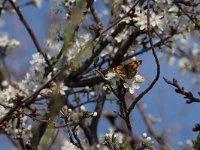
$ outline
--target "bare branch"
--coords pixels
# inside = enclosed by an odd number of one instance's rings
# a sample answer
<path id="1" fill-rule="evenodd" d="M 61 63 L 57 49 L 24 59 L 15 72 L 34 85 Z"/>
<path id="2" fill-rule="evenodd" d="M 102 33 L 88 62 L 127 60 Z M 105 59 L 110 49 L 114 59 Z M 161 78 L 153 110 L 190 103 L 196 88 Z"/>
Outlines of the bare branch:
<path id="1" fill-rule="evenodd" d="M 9 2 L 10 2 L 12 6 L 15 10 L 20 19 L 20 20 L 23 24 L 28 32 L 38 51 L 44 58 L 50 70 L 52 70 L 52 67 L 50 63 L 46 54 L 44 52 L 43 54 L 42 48 L 41 48 L 37 39 L 34 33 L 28 24 L 26 20 L 23 16 L 19 9 L 16 5 L 14 1 L 13 3 L 13 0 L 9 0 Z"/>
<path id="2" fill-rule="evenodd" d="M 176 88 L 175 91 L 175 92 L 179 94 L 184 95 L 184 98 L 187 99 L 186 102 L 188 104 L 195 102 L 200 102 L 200 98 L 197 98 L 193 96 L 192 92 L 185 90 L 185 88 L 180 86 L 178 83 L 179 82 L 175 79 L 171 80 L 173 81 L 167 80 L 167 79 L 163 77 L 164 81 L 168 84 L 172 85 L 173 86 Z"/>

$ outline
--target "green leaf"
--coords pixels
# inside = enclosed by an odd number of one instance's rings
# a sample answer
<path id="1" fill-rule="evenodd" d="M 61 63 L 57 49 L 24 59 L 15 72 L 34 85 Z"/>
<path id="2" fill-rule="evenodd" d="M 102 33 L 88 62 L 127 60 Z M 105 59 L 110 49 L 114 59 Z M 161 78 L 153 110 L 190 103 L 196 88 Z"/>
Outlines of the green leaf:
<path id="1" fill-rule="evenodd" d="M 111 141 L 114 145 L 116 142 L 116 138 L 114 133 L 113 132 Z"/>
<path id="2" fill-rule="evenodd" d="M 192 140 L 194 150 L 195 149 L 196 149 L 198 144 L 200 141 L 200 131 L 197 136 L 196 140 Z"/>

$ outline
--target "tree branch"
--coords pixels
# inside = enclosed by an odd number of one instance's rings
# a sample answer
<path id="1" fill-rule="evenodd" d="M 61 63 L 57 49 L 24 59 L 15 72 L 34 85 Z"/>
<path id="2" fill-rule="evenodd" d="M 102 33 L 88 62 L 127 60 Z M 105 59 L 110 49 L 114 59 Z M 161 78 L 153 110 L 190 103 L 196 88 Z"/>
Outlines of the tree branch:
<path id="1" fill-rule="evenodd" d="M 32 40 L 36 47 L 38 52 L 42 55 L 46 62 L 50 70 L 53 70 L 51 65 L 46 54 L 44 52 L 43 54 L 42 48 L 41 48 L 37 39 L 34 33 L 23 16 L 19 9 L 16 5 L 14 1 L 13 3 L 13 0 L 9 0 L 9 1 L 14 9 L 15 9 L 16 12 L 19 17 L 20 21 L 22 22 L 29 34 Z"/>
<path id="2" fill-rule="evenodd" d="M 157 66 L 156 75 L 154 79 L 151 83 L 140 95 L 136 97 L 134 101 L 130 106 L 128 109 L 128 113 L 130 114 L 132 110 L 133 108 L 134 110 L 134 108 L 138 101 L 139 103 L 140 99 L 150 91 L 158 80 L 160 75 L 160 64 L 155 50 L 151 34 L 150 19 L 150 0 L 148 0 L 147 18 L 147 33 L 149 40 L 152 50 L 153 55 L 156 62 L 156 68 Z"/>
<path id="3" fill-rule="evenodd" d="M 179 94 L 184 95 L 184 98 L 187 99 L 186 103 L 189 104 L 195 102 L 200 102 L 200 98 L 197 98 L 193 96 L 192 92 L 188 91 L 186 91 L 184 87 L 181 87 L 178 83 L 176 79 L 171 80 L 173 81 L 167 80 L 167 79 L 163 77 L 163 78 L 166 83 L 171 85 L 175 87 L 175 89 L 176 87 L 175 92 Z"/>

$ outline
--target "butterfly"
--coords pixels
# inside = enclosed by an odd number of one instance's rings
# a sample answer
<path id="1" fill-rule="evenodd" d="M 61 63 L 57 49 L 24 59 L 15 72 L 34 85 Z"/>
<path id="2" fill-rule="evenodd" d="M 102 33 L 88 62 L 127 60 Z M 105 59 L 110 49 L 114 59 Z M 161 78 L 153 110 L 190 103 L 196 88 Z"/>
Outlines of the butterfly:
<path id="1" fill-rule="evenodd" d="M 133 61 L 127 64 L 121 65 L 111 68 L 109 68 L 109 72 L 113 73 L 117 73 L 122 79 L 129 79 L 133 78 L 136 74 L 137 72 L 137 68 L 140 67 L 138 66 L 142 64 L 142 60 L 136 60 L 134 61 Z"/>

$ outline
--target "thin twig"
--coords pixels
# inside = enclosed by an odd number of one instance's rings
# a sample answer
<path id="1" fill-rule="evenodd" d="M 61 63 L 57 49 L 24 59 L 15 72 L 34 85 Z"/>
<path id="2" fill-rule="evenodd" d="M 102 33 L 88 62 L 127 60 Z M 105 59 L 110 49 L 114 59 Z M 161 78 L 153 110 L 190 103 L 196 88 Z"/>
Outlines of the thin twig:
<path id="1" fill-rule="evenodd" d="M 30 27 L 26 20 L 23 16 L 19 9 L 16 5 L 14 1 L 13 3 L 13 0 L 9 0 L 9 2 L 10 2 L 12 6 L 15 10 L 20 20 L 23 24 L 28 32 L 32 40 L 36 47 L 38 52 L 43 56 L 50 70 L 53 70 L 51 65 L 46 54 L 44 52 L 43 54 L 42 48 L 41 48 L 37 39 L 34 33 Z"/>
<path id="2" fill-rule="evenodd" d="M 167 142 L 161 134 L 157 132 L 156 131 L 153 126 L 153 120 L 149 117 L 150 116 L 146 114 L 141 102 L 138 102 L 137 105 L 137 107 L 146 125 L 149 132 L 156 140 L 160 145 L 163 150 L 172 150 L 171 146 Z"/>
<path id="3" fill-rule="evenodd" d="M 102 31 L 100 35 L 104 34 L 106 32 L 116 25 L 125 18 L 129 16 L 130 12 L 133 11 L 133 10 L 137 5 L 140 1 L 141 0 L 138 0 L 129 10 L 125 15 L 120 18 L 119 18 L 108 27 L 106 29 Z"/>
<path id="4" fill-rule="evenodd" d="M 163 77 L 163 78 L 166 83 L 171 85 L 175 87 L 175 89 L 176 87 L 175 92 L 179 94 L 184 95 L 184 98 L 187 99 L 186 103 L 189 104 L 195 102 L 200 102 L 200 98 L 197 98 L 193 96 L 192 92 L 188 91 L 186 91 L 184 87 L 182 87 L 179 85 L 177 80 L 175 79 L 171 80 L 173 81 L 167 80 L 167 79 Z"/>
<path id="5" fill-rule="evenodd" d="M 33 116 L 33 115 L 26 113 L 22 113 L 25 115 L 29 117 L 35 121 L 36 120 L 40 122 L 46 123 L 50 120 L 44 120 Z"/>
<path id="6" fill-rule="evenodd" d="M 18 139 L 18 140 L 22 149 L 22 150 L 26 150 L 25 144 L 23 139 L 21 138 Z"/>
<path id="7" fill-rule="evenodd" d="M 105 94 L 104 94 L 100 96 L 97 101 L 95 108 L 95 112 L 97 112 L 97 116 L 92 119 L 90 126 L 91 131 L 95 138 L 95 139 L 97 142 L 98 144 L 98 138 L 97 129 L 99 122 L 103 109 L 106 97 L 105 98 Z"/>
<path id="8" fill-rule="evenodd" d="M 26 2 L 17 6 L 20 8 L 27 7 L 27 6 L 34 5 L 34 2 L 32 1 L 28 1 L 30 2 Z M 12 6 L 7 6 L 2 8 L 6 11 L 11 11 L 13 9 Z M 7 1 L 8 0 L 6 0 L 6 1 Z"/>
<path id="9" fill-rule="evenodd" d="M 85 150 L 84 149 L 79 138 L 78 139 L 77 130 L 76 132 L 77 124 L 72 130 L 73 135 L 75 139 L 76 140 L 78 145 L 81 150 Z"/>
<path id="10" fill-rule="evenodd" d="M 198 131 L 199 133 L 200 129 L 200 123 L 199 123 L 195 124 L 195 126 L 191 129 L 195 132 L 197 132 Z"/>
<path id="11" fill-rule="evenodd" d="M 88 6 L 90 10 L 94 20 L 97 24 L 100 23 L 101 23 L 101 21 L 98 16 L 98 15 L 95 10 L 93 6 L 93 4 L 94 0 L 91 4 L 90 1 L 92 0 L 86 0 L 88 4 Z"/>

